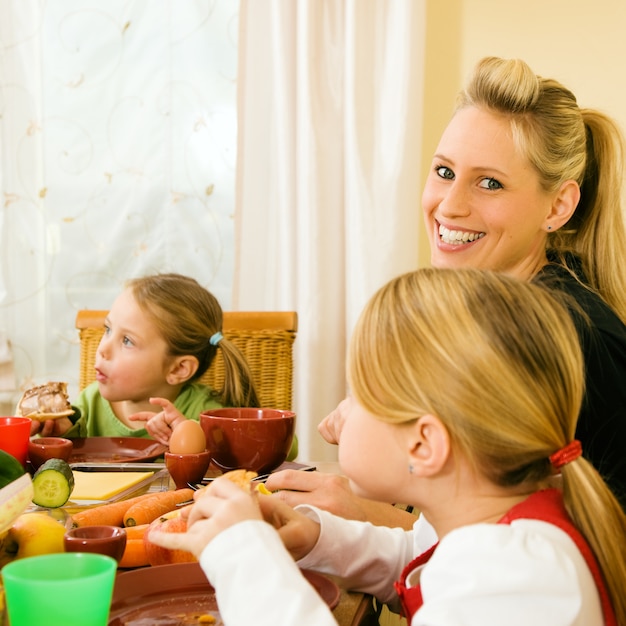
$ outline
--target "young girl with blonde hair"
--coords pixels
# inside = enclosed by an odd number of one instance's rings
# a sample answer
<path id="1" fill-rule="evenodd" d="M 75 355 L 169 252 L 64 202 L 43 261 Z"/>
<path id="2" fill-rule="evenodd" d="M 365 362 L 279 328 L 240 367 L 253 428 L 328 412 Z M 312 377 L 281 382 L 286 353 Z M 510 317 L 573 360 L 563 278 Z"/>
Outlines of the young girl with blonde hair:
<path id="1" fill-rule="evenodd" d="M 352 391 L 339 441 L 339 462 L 357 494 L 376 500 L 410 502 L 422 512 L 412 532 L 342 518 L 306 504 L 293 510 L 276 496 L 257 497 L 221 478 L 197 496 L 185 534 L 161 533 L 151 539 L 160 545 L 193 551 L 215 589 L 224 624 L 332 624 L 333 616 L 299 573 L 299 566 L 339 576 L 344 586 L 372 593 L 383 602 L 392 603 L 397 591 L 410 625 L 516 626 L 613 626 L 626 623 L 626 517 L 617 500 L 593 466 L 583 457 L 574 433 L 584 389 L 583 359 L 574 326 L 565 306 L 542 287 L 494 271 L 426 269 L 395 278 L 375 294 L 358 320 L 348 351 L 348 376 Z M 241 589 L 246 588 L 246 602 L 241 602 Z"/>

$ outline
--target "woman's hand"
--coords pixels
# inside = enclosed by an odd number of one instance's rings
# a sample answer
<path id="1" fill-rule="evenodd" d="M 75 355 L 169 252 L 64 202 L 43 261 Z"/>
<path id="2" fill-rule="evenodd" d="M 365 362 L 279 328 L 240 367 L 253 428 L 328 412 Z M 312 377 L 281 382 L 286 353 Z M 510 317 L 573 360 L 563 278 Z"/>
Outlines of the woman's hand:
<path id="1" fill-rule="evenodd" d="M 185 416 L 177 410 L 172 402 L 164 398 L 150 398 L 150 403 L 161 407 L 162 411 L 155 413 L 145 411 L 129 416 L 128 420 L 135 421 L 144 421 L 146 431 L 157 441 L 165 445 L 169 445 L 169 440 L 173 430 L 178 424 L 186 420 Z"/>

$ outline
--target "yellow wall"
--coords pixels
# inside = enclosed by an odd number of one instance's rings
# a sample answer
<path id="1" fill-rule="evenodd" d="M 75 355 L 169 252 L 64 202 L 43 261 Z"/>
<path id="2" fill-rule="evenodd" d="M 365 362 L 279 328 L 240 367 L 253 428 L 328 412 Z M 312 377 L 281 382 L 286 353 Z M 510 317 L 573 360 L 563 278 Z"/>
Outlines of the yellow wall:
<path id="1" fill-rule="evenodd" d="M 615 118 L 626 129 L 626 2 L 622 0 L 524 0 L 517 2 L 498 0 L 426 0 L 427 12 L 425 71 L 425 101 L 423 123 L 422 186 L 441 132 L 449 119 L 456 94 L 476 62 L 483 56 L 492 55 L 510 58 L 522 58 L 539 74 L 559 80 L 574 92 L 581 106 L 601 109 Z M 429 249 L 425 234 L 421 232 L 420 251 L 420 265 L 428 265 Z"/>

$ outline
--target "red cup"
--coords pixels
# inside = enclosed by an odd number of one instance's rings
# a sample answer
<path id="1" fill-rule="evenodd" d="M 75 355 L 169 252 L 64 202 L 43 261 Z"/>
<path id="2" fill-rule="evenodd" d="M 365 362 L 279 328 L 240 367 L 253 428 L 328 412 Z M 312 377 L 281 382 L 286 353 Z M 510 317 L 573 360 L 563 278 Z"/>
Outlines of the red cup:
<path id="1" fill-rule="evenodd" d="M 30 436 L 30 431 L 31 419 L 26 417 L 4 416 L 0 416 L 0 448 L 15 457 L 22 465 L 25 469 L 27 460 L 28 448 L 28 444 Z"/>

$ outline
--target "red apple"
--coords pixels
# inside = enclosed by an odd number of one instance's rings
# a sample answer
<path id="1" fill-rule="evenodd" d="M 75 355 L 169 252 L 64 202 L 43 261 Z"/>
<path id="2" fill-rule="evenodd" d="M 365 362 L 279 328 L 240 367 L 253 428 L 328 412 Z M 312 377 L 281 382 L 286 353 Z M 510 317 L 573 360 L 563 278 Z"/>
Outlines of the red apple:
<path id="1" fill-rule="evenodd" d="M 151 523 L 144 534 L 144 541 L 147 559 L 151 566 L 189 562 L 197 562 L 196 558 L 192 553 L 182 550 L 171 550 L 157 545 L 150 541 L 150 533 L 156 529 L 162 532 L 172 532 L 177 533 L 186 532 L 187 528 L 187 520 L 178 515 L 170 518 L 164 516 L 158 518 Z"/>

